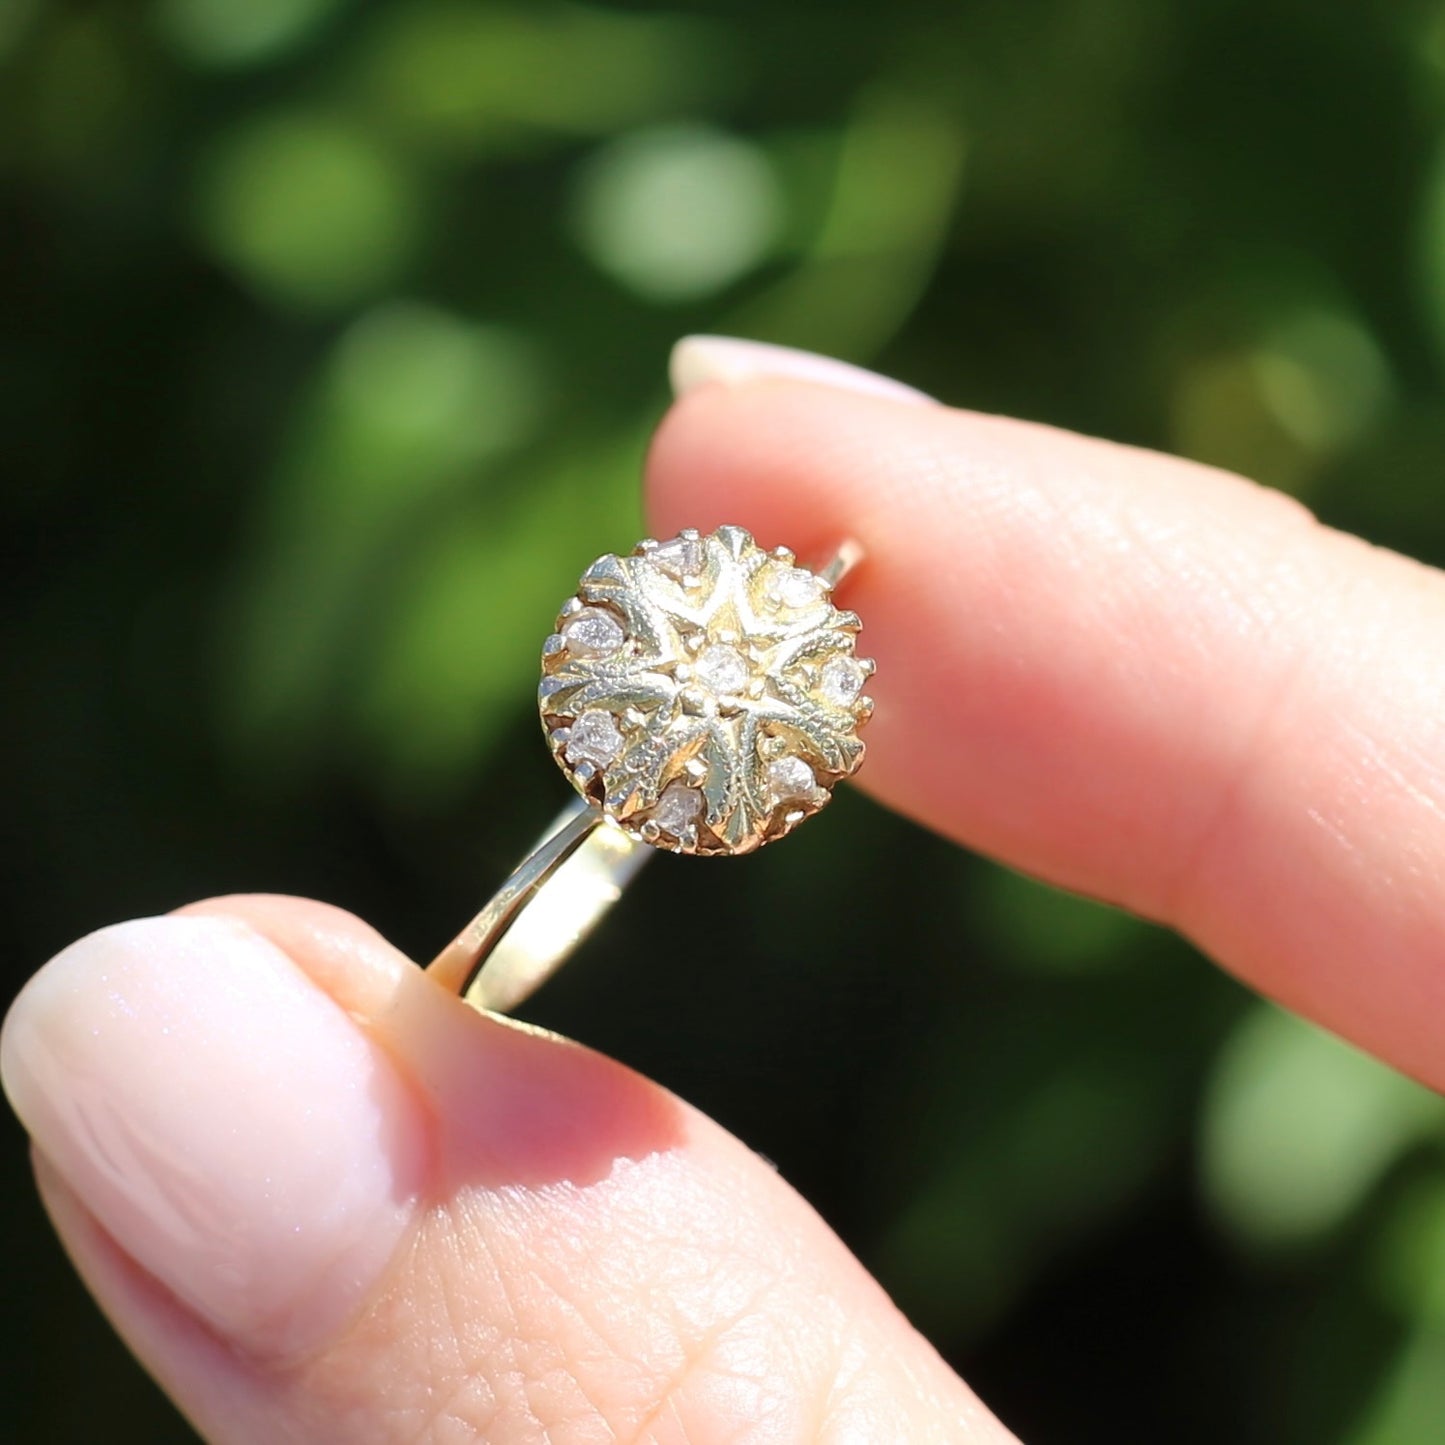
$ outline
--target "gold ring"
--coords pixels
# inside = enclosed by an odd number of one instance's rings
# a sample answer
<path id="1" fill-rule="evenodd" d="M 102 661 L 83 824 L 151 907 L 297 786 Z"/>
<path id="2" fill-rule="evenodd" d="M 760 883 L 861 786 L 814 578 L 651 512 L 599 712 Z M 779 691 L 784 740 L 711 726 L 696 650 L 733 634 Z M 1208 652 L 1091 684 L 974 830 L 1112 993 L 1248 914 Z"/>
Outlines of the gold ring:
<path id="1" fill-rule="evenodd" d="M 744 854 L 785 835 L 826 804 L 836 783 L 857 771 L 865 752 L 858 734 L 874 707 L 863 688 L 875 665 L 855 653 L 861 619 L 834 606 L 833 590 L 863 557 L 850 540 L 819 568 L 802 567 L 787 547 L 764 551 L 742 527 L 724 526 L 706 536 L 690 529 L 669 541 L 643 540 L 628 556 L 605 555 L 586 570 L 543 647 L 538 709 L 553 755 L 579 794 L 487 905 L 427 967 L 436 980 L 479 1008 L 504 1012 L 518 1005 L 558 967 L 656 848 L 706 856 Z"/>

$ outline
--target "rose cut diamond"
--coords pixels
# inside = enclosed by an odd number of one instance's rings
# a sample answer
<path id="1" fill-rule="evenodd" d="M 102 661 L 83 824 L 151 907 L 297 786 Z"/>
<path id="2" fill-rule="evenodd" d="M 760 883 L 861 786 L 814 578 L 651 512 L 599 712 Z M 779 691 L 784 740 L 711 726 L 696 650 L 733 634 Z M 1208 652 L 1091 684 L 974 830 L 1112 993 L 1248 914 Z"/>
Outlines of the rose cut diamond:
<path id="1" fill-rule="evenodd" d="M 566 745 L 566 759 L 575 766 L 588 762 L 598 769 L 605 768 L 616 759 L 624 744 L 624 739 L 612 715 L 606 711 L 593 710 L 582 713 L 572 726 Z"/>
<path id="2" fill-rule="evenodd" d="M 775 802 L 817 802 L 825 795 L 819 787 L 813 770 L 803 759 L 793 756 L 773 760 L 768 766 L 768 781 L 771 794 Z"/>
<path id="3" fill-rule="evenodd" d="M 695 667 L 695 676 L 716 695 L 733 695 L 741 692 L 748 682 L 749 670 L 747 663 L 736 649 L 726 644 L 718 643 L 707 648 L 700 656 Z"/>
<path id="4" fill-rule="evenodd" d="M 815 574 L 803 568 L 791 566 L 779 570 L 769 590 L 773 599 L 783 606 L 794 609 L 806 609 L 819 601 L 826 589 L 825 583 Z"/>
<path id="5" fill-rule="evenodd" d="M 665 788 L 651 814 L 652 818 L 662 830 L 675 838 L 681 838 L 702 811 L 703 796 L 695 789 L 679 781 L 674 781 Z"/>
<path id="6" fill-rule="evenodd" d="M 561 632 L 567 651 L 578 658 L 600 658 L 616 652 L 625 641 L 625 633 L 619 622 L 609 613 L 600 609 L 586 608 L 574 614 L 563 626 Z"/>
<path id="7" fill-rule="evenodd" d="M 826 701 L 838 707 L 848 707 L 855 701 L 861 691 L 865 678 L 865 671 L 855 658 L 841 656 L 832 659 L 822 667 L 819 677 L 819 691 Z"/>
<path id="8" fill-rule="evenodd" d="M 681 584 L 697 577 L 701 571 L 702 559 L 702 547 L 699 539 L 680 537 L 652 549 L 648 554 L 649 560 L 672 579 Z"/>

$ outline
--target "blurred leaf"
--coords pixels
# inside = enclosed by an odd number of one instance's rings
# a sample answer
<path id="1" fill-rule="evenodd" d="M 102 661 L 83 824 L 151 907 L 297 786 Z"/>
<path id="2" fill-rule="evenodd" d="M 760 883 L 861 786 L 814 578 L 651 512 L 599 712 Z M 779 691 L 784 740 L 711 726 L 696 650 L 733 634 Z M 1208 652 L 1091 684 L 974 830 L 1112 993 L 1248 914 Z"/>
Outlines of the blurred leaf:
<path id="1" fill-rule="evenodd" d="M 603 8 L 536 0 L 527 5 L 436 3 L 421 2 L 394 7 L 374 28 L 362 67 L 362 86 L 381 114 L 407 137 L 453 149 L 507 147 L 540 136 L 601 136 L 654 117 L 696 107 L 729 74 L 729 34 L 702 21 L 678 16 L 629 14 Z"/>
<path id="2" fill-rule="evenodd" d="M 1340 1040 L 1273 1005 L 1260 1005 L 1242 1022 L 1219 1057 L 1205 1103 L 1201 1164 L 1207 1193 L 1222 1222 L 1241 1239 L 1265 1249 L 1306 1244 L 1338 1228 L 1361 1203 L 1387 1169 L 1415 1144 L 1439 1130 L 1445 1119 L 1445 1100 Z"/>
<path id="3" fill-rule="evenodd" d="M 0 64 L 4 61 L 26 36 L 29 26 L 40 9 L 40 0 L 0 0 Z"/>
<path id="4" fill-rule="evenodd" d="M 406 560 L 393 588 L 389 616 L 366 663 L 357 708 L 371 783 L 416 807 L 423 806 L 476 771 L 493 739 L 522 712 L 532 710 L 542 642 L 551 622 L 585 568 L 609 544 L 626 548 L 643 532 L 637 515 L 637 472 L 644 439 L 629 434 L 592 441 L 550 471 L 530 477 L 513 504 L 474 508 Z"/>
<path id="5" fill-rule="evenodd" d="M 969 977 L 959 1019 L 934 1021 L 926 1051 L 913 1068 L 914 1091 L 894 1104 L 900 1163 L 917 1173 L 884 1239 L 878 1266 L 904 1308 L 927 1329 L 972 1337 L 1014 1306 L 1058 1254 L 1135 1200 L 1165 1164 L 1171 1133 L 1190 1096 L 1196 1064 L 1218 1026 L 1196 990 L 1181 989 L 1166 953 L 1151 972 L 1034 977 L 979 968 L 981 960 L 948 959 L 947 968 Z M 1178 1019 L 1162 1012 L 1150 994 L 1155 990 L 1179 997 Z M 1008 947 L 1021 953 L 1027 946 L 1011 936 Z"/>
<path id="6" fill-rule="evenodd" d="M 1445 1330 L 1445 1178 L 1436 1173 L 1415 1182 L 1392 1207 L 1377 1247 L 1377 1276 L 1382 1295 L 1400 1314 Z"/>
<path id="7" fill-rule="evenodd" d="M 384 628 L 396 577 L 430 536 L 455 534 L 451 517 L 438 503 L 462 497 L 486 474 L 478 468 L 525 442 L 541 416 L 541 376 L 533 349 L 515 335 L 415 303 L 392 302 L 365 314 L 340 337 L 314 399 L 305 407 L 291 451 L 280 465 L 254 549 L 246 565 L 233 612 L 225 721 L 232 738 L 252 755 L 310 756 L 328 727 L 345 721 L 331 716 L 356 652 L 367 656 L 378 628 Z M 492 576 L 479 560 L 478 576 Z"/>
<path id="8" fill-rule="evenodd" d="M 721 329 L 851 357 L 868 358 L 890 339 L 914 308 L 937 263 L 962 183 L 967 136 L 951 101 L 886 83 L 870 87 L 857 103 L 842 138 L 831 192 L 819 231 L 795 271 L 742 307 Z"/>
<path id="9" fill-rule="evenodd" d="M 1349 1430 L 1343 1437 L 1345 1445 L 1439 1445 L 1445 1416 L 1445 1330 L 1425 1329 L 1407 1340 L 1360 1427 Z"/>
<path id="10" fill-rule="evenodd" d="M 1048 1060 L 1036 1059 L 1037 1083 L 989 1109 L 985 1131 L 935 1155 L 941 1167 L 890 1229 L 882 1256 L 887 1277 L 924 1327 L 973 1335 L 1014 1304 L 1054 1251 L 1095 1226 L 1133 1196 L 1158 1166 L 1168 1110 L 1164 1099 L 1144 1088 L 1138 1074 L 1102 1052 L 1074 1047 Z"/>
<path id="11" fill-rule="evenodd" d="M 1445 142 L 1437 142 L 1434 156 L 1425 181 L 1422 199 L 1418 254 L 1419 287 L 1423 313 L 1431 325 L 1438 354 L 1445 360 Z"/>
<path id="12" fill-rule="evenodd" d="M 179 54 L 196 64 L 219 67 L 246 66 L 280 58 L 313 36 L 348 0 L 156 0 L 156 20 L 160 32 Z"/>

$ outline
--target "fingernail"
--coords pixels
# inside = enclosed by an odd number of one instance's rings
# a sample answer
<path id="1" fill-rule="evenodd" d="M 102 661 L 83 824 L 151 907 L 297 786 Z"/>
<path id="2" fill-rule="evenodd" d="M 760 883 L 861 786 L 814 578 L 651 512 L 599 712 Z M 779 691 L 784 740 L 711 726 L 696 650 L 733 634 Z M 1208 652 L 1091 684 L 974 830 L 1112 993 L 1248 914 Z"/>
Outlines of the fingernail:
<path id="1" fill-rule="evenodd" d="M 411 1217 L 423 1170 L 423 1125 L 418 1106 L 387 1056 L 275 946 L 231 919 L 170 916 L 125 923 L 90 935 L 53 958 L 18 995 L 0 1035 L 0 1071 L 7 1096 L 41 1152 L 117 1243 L 219 1333 L 249 1349 L 285 1355 L 312 1348 L 356 1312 L 386 1265 Z"/>
<path id="2" fill-rule="evenodd" d="M 913 403 L 932 404 L 932 398 L 908 385 L 836 359 L 768 343 L 720 336 L 696 335 L 684 337 L 673 346 L 668 369 L 674 394 L 679 398 L 711 381 L 731 385 L 758 379 L 793 379 Z"/>

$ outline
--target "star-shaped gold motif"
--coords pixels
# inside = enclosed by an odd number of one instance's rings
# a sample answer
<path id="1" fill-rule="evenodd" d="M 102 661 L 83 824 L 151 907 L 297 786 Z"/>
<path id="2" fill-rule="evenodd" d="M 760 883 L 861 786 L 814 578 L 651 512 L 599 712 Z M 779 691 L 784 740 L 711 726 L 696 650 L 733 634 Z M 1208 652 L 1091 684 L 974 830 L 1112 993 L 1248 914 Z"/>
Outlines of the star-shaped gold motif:
<path id="1" fill-rule="evenodd" d="M 865 751 L 857 733 L 873 706 L 861 690 L 874 665 L 854 654 L 860 619 L 831 605 L 827 581 L 802 567 L 786 548 L 764 552 L 742 528 L 723 527 L 705 537 L 689 530 L 666 544 L 645 540 L 628 556 L 604 555 L 588 569 L 544 648 L 538 705 L 556 758 L 577 788 L 635 836 L 675 851 L 705 854 L 745 853 L 783 834 L 826 802 L 835 783 L 859 767 Z"/>

